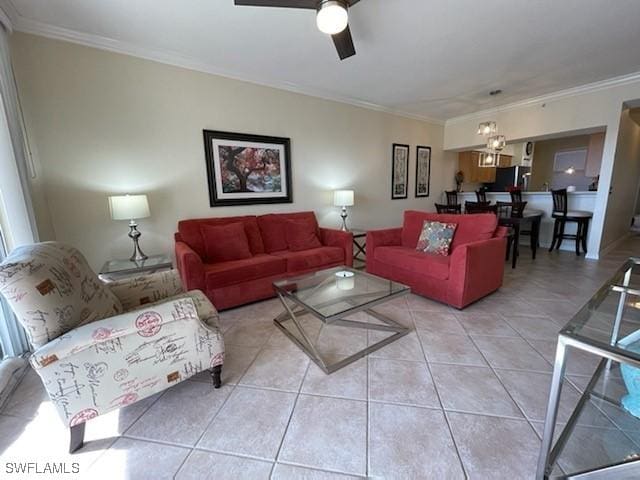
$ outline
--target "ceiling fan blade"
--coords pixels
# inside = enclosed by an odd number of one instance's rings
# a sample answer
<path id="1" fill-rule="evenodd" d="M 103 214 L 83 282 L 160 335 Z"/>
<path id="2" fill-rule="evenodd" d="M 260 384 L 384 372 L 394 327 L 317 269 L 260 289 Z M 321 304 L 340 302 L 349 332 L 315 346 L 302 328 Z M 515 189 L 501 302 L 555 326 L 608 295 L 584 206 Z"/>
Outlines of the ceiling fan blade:
<path id="1" fill-rule="evenodd" d="M 332 36 L 333 41 L 341 61 L 352 56 L 356 53 L 349 26 L 348 26 L 341 32 Z"/>
<path id="2" fill-rule="evenodd" d="M 235 6 L 248 6 L 271 7 L 294 8 L 312 9 L 314 10 L 317 8 L 318 0 L 234 0 Z"/>

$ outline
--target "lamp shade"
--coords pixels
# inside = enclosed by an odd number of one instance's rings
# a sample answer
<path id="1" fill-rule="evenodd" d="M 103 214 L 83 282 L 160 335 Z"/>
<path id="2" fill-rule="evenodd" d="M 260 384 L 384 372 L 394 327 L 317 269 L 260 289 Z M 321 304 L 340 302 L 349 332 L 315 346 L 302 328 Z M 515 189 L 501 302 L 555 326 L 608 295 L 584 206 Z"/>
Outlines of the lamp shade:
<path id="1" fill-rule="evenodd" d="M 112 220 L 130 220 L 149 217 L 150 215 L 150 211 L 147 196 L 143 194 L 141 195 L 132 195 L 110 196 L 109 199 L 109 205 Z"/>
<path id="2" fill-rule="evenodd" d="M 334 193 L 334 206 L 340 206 L 338 207 L 349 206 L 354 206 L 354 190 L 335 190 Z"/>

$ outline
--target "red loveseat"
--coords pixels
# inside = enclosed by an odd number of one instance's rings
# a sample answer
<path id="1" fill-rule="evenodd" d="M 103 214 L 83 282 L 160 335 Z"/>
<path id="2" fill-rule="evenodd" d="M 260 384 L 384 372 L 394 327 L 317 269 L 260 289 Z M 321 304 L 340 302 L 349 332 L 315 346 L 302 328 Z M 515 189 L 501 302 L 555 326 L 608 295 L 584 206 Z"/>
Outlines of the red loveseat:
<path id="1" fill-rule="evenodd" d="M 276 296 L 271 282 L 277 279 L 341 265 L 353 266 L 352 233 L 318 227 L 314 212 L 293 213 L 183 220 L 178 223 L 178 230 L 175 234 L 175 250 L 177 267 L 186 290 L 198 289 L 204 292 L 219 311 L 224 309 Z"/>
<path id="2" fill-rule="evenodd" d="M 497 216 L 490 214 L 450 215 L 415 211 L 405 211 L 403 227 L 367 232 L 366 266 L 367 272 L 409 285 L 414 293 L 445 303 L 460 309 L 500 288 L 503 278 L 507 228 L 497 226 Z M 457 224 L 451 247 L 449 256 L 430 254 L 415 250 L 425 220 Z"/>

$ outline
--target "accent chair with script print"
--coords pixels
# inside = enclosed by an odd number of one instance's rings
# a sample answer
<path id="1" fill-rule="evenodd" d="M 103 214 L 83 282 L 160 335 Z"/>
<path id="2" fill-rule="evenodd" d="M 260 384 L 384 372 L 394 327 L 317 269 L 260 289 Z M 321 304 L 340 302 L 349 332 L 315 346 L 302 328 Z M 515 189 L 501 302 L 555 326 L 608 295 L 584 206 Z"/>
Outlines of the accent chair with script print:
<path id="1" fill-rule="evenodd" d="M 31 365 L 41 378 L 50 398 L 66 425 L 70 427 L 70 452 L 83 446 L 85 422 L 107 412 L 135 402 L 168 388 L 204 370 L 210 370 L 215 388 L 220 386 L 221 367 L 224 359 L 224 345 L 216 310 L 203 293 L 197 290 L 185 292 L 176 271 L 162 272 L 104 284 L 91 269 L 84 257 L 77 249 L 58 242 L 45 242 L 16 248 L 0 265 L 0 293 L 7 301 L 27 333 L 34 349 L 30 359 Z"/>

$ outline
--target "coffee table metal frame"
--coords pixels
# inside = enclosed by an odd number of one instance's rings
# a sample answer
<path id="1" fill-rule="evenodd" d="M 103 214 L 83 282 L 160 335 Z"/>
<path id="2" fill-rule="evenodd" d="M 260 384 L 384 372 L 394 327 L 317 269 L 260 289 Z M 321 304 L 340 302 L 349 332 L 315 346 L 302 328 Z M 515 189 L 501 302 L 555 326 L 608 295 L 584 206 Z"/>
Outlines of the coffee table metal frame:
<path id="1" fill-rule="evenodd" d="M 409 333 L 411 329 L 403 326 L 385 315 L 373 310 L 374 307 L 398 297 L 406 295 L 410 292 L 409 288 L 385 296 L 380 298 L 381 292 L 372 292 L 357 294 L 347 297 L 331 300 L 315 306 L 319 308 L 342 302 L 353 303 L 353 307 L 329 316 L 325 316 L 285 289 L 281 288 L 274 283 L 274 287 L 278 296 L 284 307 L 285 311 L 273 320 L 275 325 L 319 366 L 325 373 L 329 374 L 346 366 L 396 340 Z M 310 336 L 299 321 L 301 317 L 309 314 L 313 315 L 325 324 L 380 331 L 393 332 L 390 336 L 351 355 L 337 362 L 328 363 L 318 350 L 311 340 Z M 359 312 L 364 312 L 382 322 L 382 324 L 375 324 L 343 318 Z M 284 325 L 290 319 L 302 338 L 299 338 Z M 371 296 L 372 300 L 358 306 L 356 300 Z M 353 271 L 356 275 L 361 273 L 348 268 L 344 270 Z"/>
<path id="2" fill-rule="evenodd" d="M 640 264 L 640 258 L 631 257 L 617 272 L 625 271 L 620 285 L 610 281 L 605 284 L 559 333 L 542 440 L 536 475 L 536 480 L 546 480 L 550 478 L 553 467 L 572 433 L 582 409 L 592 396 L 617 406 L 621 406 L 616 400 L 604 397 L 595 392 L 595 385 L 601 375 L 607 375 L 612 362 L 626 363 L 640 368 L 640 361 L 634 352 L 617 348 L 617 343 L 627 295 L 640 296 L 640 291 L 629 287 L 632 266 Z M 553 442 L 565 372 L 568 346 L 601 357 L 600 362 L 555 443 Z M 604 345 L 572 330 L 571 325 L 584 325 L 588 320 L 591 311 L 595 309 L 609 292 L 620 293 L 615 317 L 608 346 Z M 640 471 L 640 459 L 635 458 L 628 460 L 571 474 L 565 478 L 580 479 L 612 479 L 627 473 Z"/>

